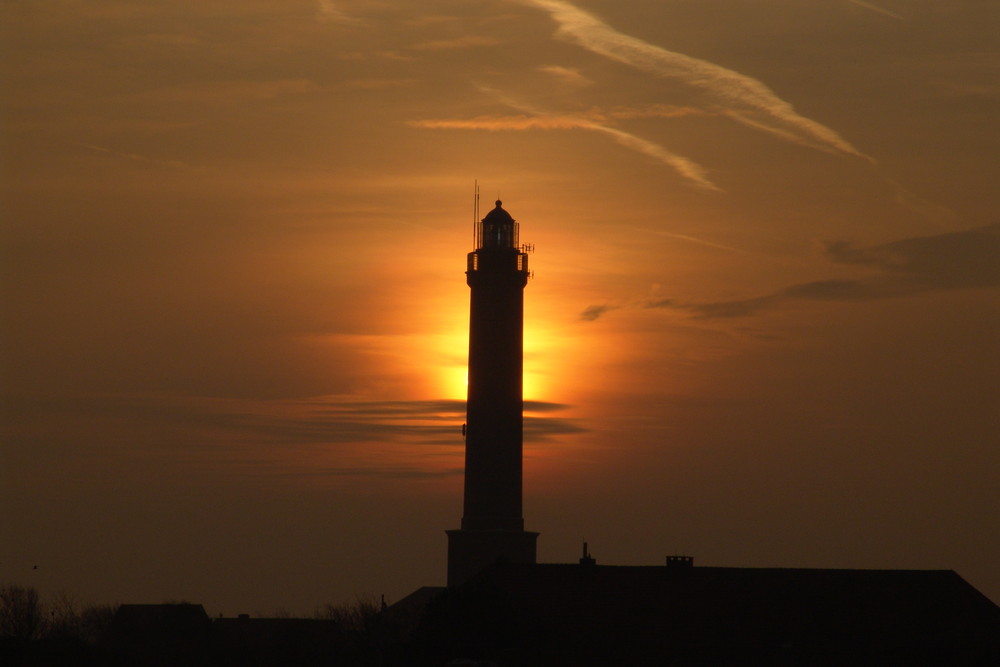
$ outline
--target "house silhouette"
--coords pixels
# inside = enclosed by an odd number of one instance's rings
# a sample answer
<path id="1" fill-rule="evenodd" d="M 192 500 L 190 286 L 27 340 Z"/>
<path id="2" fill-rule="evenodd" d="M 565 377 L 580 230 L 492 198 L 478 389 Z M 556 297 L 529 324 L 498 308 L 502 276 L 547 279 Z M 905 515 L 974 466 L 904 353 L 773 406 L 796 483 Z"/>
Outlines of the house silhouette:
<path id="1" fill-rule="evenodd" d="M 605 566 L 593 564 L 497 564 L 461 586 L 442 589 L 424 606 L 412 635 L 411 656 L 422 664 L 571 665 L 1000 665 L 1000 609 L 953 571 L 811 569 L 695 567 L 688 558 L 670 561 L 665 566 Z"/>

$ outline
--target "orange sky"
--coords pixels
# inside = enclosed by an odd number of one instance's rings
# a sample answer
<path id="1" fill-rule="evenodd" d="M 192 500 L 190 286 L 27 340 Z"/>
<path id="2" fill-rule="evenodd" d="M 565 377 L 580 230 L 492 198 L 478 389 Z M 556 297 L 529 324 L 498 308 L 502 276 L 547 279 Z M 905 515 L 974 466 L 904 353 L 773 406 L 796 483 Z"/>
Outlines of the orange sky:
<path id="1" fill-rule="evenodd" d="M 998 6 L 990 1 L 671 2 L 594 0 L 186 2 L 56 1 L 0 3 L 2 66 L 2 440 L 0 444 L 0 580 L 71 592 L 88 601 L 154 602 L 182 598 L 205 603 L 211 613 L 302 611 L 371 591 L 393 599 L 444 579 L 445 529 L 458 527 L 461 510 L 461 427 L 468 298 L 463 272 L 471 241 L 473 183 L 479 181 L 485 211 L 498 194 L 536 250 L 526 294 L 526 526 L 540 532 L 540 559 L 572 562 L 585 538 L 601 563 L 650 564 L 678 551 L 711 565 L 954 569 L 995 600 L 1000 599 L 998 399 L 1000 311 Z"/>

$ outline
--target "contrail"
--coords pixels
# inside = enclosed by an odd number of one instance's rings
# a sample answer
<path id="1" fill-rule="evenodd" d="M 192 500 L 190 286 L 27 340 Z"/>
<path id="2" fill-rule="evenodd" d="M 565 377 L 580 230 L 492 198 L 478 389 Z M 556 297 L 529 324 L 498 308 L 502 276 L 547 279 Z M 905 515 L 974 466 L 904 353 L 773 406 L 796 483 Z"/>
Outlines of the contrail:
<path id="1" fill-rule="evenodd" d="M 683 234 L 672 233 L 660 231 L 656 234 L 678 239 L 712 248 L 735 252 L 744 253 L 747 251 L 737 248 L 708 241 L 695 237 Z"/>
<path id="2" fill-rule="evenodd" d="M 192 169 L 192 166 L 184 162 L 173 160 L 164 160 L 133 153 L 122 152 L 114 150 L 101 146 L 86 143 L 76 142 L 76 144 L 89 150 L 107 155 L 138 162 L 143 162 L 167 167 L 185 169 Z"/>
<path id="3" fill-rule="evenodd" d="M 733 118 L 750 126 L 768 131 L 807 146 L 856 156 L 871 160 L 833 130 L 796 112 L 791 104 L 783 100 L 760 81 L 713 63 L 670 51 L 617 31 L 593 15 L 563 0 L 512 0 L 546 11 L 559 25 L 557 35 L 595 53 L 661 77 L 677 80 L 707 93 L 711 102 Z"/>
<path id="4" fill-rule="evenodd" d="M 656 159 L 671 167 L 698 187 L 705 190 L 720 191 L 718 187 L 708 179 L 705 170 L 695 162 L 672 152 L 655 143 L 605 125 L 593 120 L 581 119 L 578 126 L 584 129 L 601 132 L 610 136 L 621 145 Z M 479 86 L 482 91 L 494 95 L 507 105 L 520 111 L 537 116 L 547 116 L 528 104 L 517 101 L 486 86 Z"/>
<path id="5" fill-rule="evenodd" d="M 666 164 L 700 188 L 707 190 L 720 191 L 718 187 L 708 179 L 705 169 L 693 161 L 680 155 L 674 153 L 653 142 L 617 129 L 592 123 L 582 127 L 607 134 L 620 144 L 658 160 Z"/>
<path id="6" fill-rule="evenodd" d="M 499 117 L 491 116 L 468 119 L 432 119 L 406 122 L 410 126 L 428 129 L 463 129 L 497 131 L 552 130 L 580 129 L 601 132 L 611 137 L 622 146 L 649 156 L 669 166 L 697 187 L 705 190 L 720 191 L 718 187 L 708 179 L 705 169 L 693 161 L 670 151 L 660 145 L 623 131 L 599 123 L 584 116 L 573 116 L 519 115 Z"/>
<path id="7" fill-rule="evenodd" d="M 469 119 L 433 119 L 413 121 L 407 121 L 407 125 L 428 129 L 463 129 L 497 131 L 518 131 L 538 129 L 548 130 L 577 129 L 587 128 L 591 123 L 579 117 L 571 116 L 563 116 L 541 117 L 525 115 L 515 116 L 482 116 Z"/>
<path id="8" fill-rule="evenodd" d="M 343 23 L 360 23 L 358 19 L 350 17 L 337 7 L 332 0 L 317 0 L 317 14 L 321 20 Z"/>
<path id="9" fill-rule="evenodd" d="M 407 122 L 410 126 L 433 129 L 477 129 L 497 131 L 505 130 L 554 129 L 593 129 L 593 125 L 603 123 L 613 120 L 647 118 L 673 118 L 691 115 L 705 115 L 705 112 L 688 107 L 678 107 L 670 105 L 657 104 L 638 107 L 618 107 L 606 110 L 595 108 L 583 113 L 551 114 L 532 109 L 523 114 L 499 116 L 495 115 L 486 115 L 465 119 L 431 119 Z M 515 105 L 507 99 L 506 104 L 525 110 L 530 108 L 522 104 Z"/>
<path id="10" fill-rule="evenodd" d="M 494 131 L 506 130 L 555 129 L 581 129 L 599 132 L 611 137 L 622 146 L 646 155 L 667 165 L 700 189 L 714 191 L 721 191 L 708 177 L 705 169 L 694 161 L 670 151 L 656 143 L 606 125 L 601 122 L 613 118 L 656 117 L 685 115 L 698 112 L 690 108 L 665 105 L 655 105 L 641 109 L 615 109 L 608 112 L 592 111 L 586 114 L 566 115 L 547 114 L 529 105 L 511 98 L 487 86 L 479 86 L 480 90 L 497 98 L 506 105 L 520 111 L 525 115 L 498 117 L 494 116 L 469 119 L 450 119 L 407 121 L 410 126 L 432 129 L 482 129 Z"/>
<path id="11" fill-rule="evenodd" d="M 585 86 L 592 85 L 593 82 L 581 74 L 578 70 L 556 65 L 538 67 L 538 70 L 549 74 L 559 78 L 565 83 L 577 86 Z"/>
<path id="12" fill-rule="evenodd" d="M 890 17 L 899 20 L 903 20 L 902 16 L 891 11 L 861 0 L 846 0 L 850 3 L 855 5 Z"/>

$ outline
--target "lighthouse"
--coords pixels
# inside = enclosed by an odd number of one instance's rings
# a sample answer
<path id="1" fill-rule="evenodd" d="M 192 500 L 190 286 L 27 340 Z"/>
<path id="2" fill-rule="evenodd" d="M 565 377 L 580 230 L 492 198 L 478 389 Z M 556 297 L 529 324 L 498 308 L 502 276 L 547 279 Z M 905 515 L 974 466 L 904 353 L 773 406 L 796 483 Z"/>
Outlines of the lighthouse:
<path id="1" fill-rule="evenodd" d="M 456 586 L 497 561 L 535 564 L 537 533 L 525 531 L 522 509 L 523 351 L 523 291 L 529 277 L 527 251 L 518 241 L 518 224 L 497 200 L 493 210 L 475 224 L 474 250 L 468 254 L 466 279 L 471 291 L 469 343 L 467 416 L 465 428 L 465 470 L 463 515 L 460 529 L 448 531 L 448 586 Z"/>

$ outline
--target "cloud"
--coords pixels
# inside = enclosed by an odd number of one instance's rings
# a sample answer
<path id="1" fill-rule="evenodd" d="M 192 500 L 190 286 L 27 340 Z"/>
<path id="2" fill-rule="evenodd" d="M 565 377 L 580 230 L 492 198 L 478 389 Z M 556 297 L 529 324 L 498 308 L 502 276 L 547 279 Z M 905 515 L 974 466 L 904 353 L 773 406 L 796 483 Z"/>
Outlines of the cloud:
<path id="1" fill-rule="evenodd" d="M 609 311 L 621 307 L 608 304 L 601 304 L 597 305 L 592 305 L 586 308 L 580 315 L 580 319 L 586 321 L 594 321 Z"/>
<path id="2" fill-rule="evenodd" d="M 546 11 L 558 24 L 557 35 L 590 51 L 660 77 L 675 80 L 702 91 L 710 107 L 754 128 L 766 131 L 791 141 L 825 151 L 868 158 L 833 130 L 796 112 L 792 105 L 779 97 L 761 81 L 707 61 L 671 51 L 617 31 L 593 15 L 563 0 L 513 0 Z"/>
<path id="3" fill-rule="evenodd" d="M 280 419 L 273 423 L 269 433 L 283 437 L 304 438 L 308 441 L 361 441 L 378 441 L 397 440 L 404 437 L 416 443 L 461 445 L 461 424 L 465 419 L 465 401 L 448 399 L 399 401 L 361 401 L 336 397 L 320 397 L 306 405 L 306 418 L 301 420 Z M 569 419 L 553 417 L 548 414 L 567 409 L 568 405 L 539 401 L 525 401 L 523 410 L 531 414 L 524 418 L 525 439 L 541 440 L 553 435 L 581 432 L 585 430 Z M 260 424 L 247 423 L 256 433 Z M 242 423 L 247 415 L 241 415 L 238 420 Z"/>
<path id="4" fill-rule="evenodd" d="M 538 129 L 548 130 L 555 129 L 561 130 L 586 128 L 590 123 L 574 116 L 540 116 L 518 115 L 516 116 L 481 116 L 470 119 L 447 119 L 408 121 L 407 124 L 413 127 L 428 129 L 456 129 L 502 131 L 518 131 Z"/>
<path id="5" fill-rule="evenodd" d="M 411 47 L 417 50 L 437 51 L 462 49 L 496 45 L 500 43 L 499 39 L 491 37 L 471 35 L 467 35 L 458 38 L 446 40 L 436 40 L 423 42 Z"/>
<path id="6" fill-rule="evenodd" d="M 710 319 L 718 319 L 744 317 L 754 314 L 766 306 L 774 303 L 778 298 L 774 295 L 743 300 L 735 300 L 693 304 L 678 305 L 671 301 L 659 302 L 665 305 L 652 304 L 648 307 L 675 307 L 689 311 L 699 318 Z"/>
<path id="7" fill-rule="evenodd" d="M 779 295 L 786 297 L 821 301 L 825 300 L 840 301 L 869 299 L 879 295 L 879 291 L 863 281 L 851 280 L 829 279 L 793 285 L 783 290 Z"/>
<path id="8" fill-rule="evenodd" d="M 578 87 L 593 85 L 592 81 L 580 73 L 578 69 L 555 65 L 549 66 L 542 66 L 537 69 L 540 71 L 552 75 L 564 83 Z"/>
<path id="9" fill-rule="evenodd" d="M 366 78 L 344 81 L 341 85 L 346 89 L 351 89 L 372 91 L 399 88 L 409 88 L 416 87 L 420 83 L 418 79 L 394 78 Z"/>
<path id="10" fill-rule="evenodd" d="M 463 476 L 465 468 L 457 467 L 433 469 L 419 468 L 408 466 L 382 466 L 376 469 L 366 466 L 340 466 L 323 465 L 312 466 L 307 469 L 299 469 L 279 471 L 268 470 L 268 477 L 312 478 L 319 477 L 352 477 L 367 478 L 376 477 L 384 479 L 432 479 Z"/>
<path id="11" fill-rule="evenodd" d="M 724 250 L 733 252 L 744 253 L 745 251 L 741 249 L 726 245 L 717 243 L 688 235 L 661 231 L 655 232 L 659 235 L 686 241 L 699 245 L 716 249 Z"/>
<path id="12" fill-rule="evenodd" d="M 527 412 L 547 412 L 560 411 L 572 407 L 566 404 L 532 400 L 527 400 L 523 402 L 523 409 Z M 458 401 L 463 407 L 463 412 L 465 403 L 460 401 Z"/>
<path id="13" fill-rule="evenodd" d="M 243 452 L 252 459 L 265 451 L 277 452 L 303 448 L 328 450 L 332 455 L 356 445 L 401 445 L 407 447 L 462 446 L 461 426 L 465 419 L 465 402 L 460 400 L 383 400 L 367 401 L 345 396 L 320 396 L 306 399 L 250 400 L 158 395 L 74 395 L 41 397 L 9 394 L 2 397 L 5 410 L 20 416 L 11 422 L 35 423 L 39 415 L 46 414 L 56 423 L 71 425 L 94 419 L 127 425 L 139 432 L 171 433 L 167 447 L 173 450 L 185 449 L 207 455 L 224 450 L 238 460 Z M 583 428 L 572 420 L 552 415 L 570 407 L 564 404 L 539 401 L 525 401 L 524 433 L 527 441 L 541 442 L 558 435 L 583 432 Z"/>
<path id="14" fill-rule="evenodd" d="M 469 119 L 433 119 L 406 121 L 410 126 L 428 129 L 474 129 L 494 131 L 515 131 L 537 129 L 595 129 L 596 125 L 616 120 L 646 118 L 672 118 L 690 115 L 704 115 L 705 112 L 689 107 L 661 104 L 638 107 L 618 107 L 604 110 L 596 108 L 581 113 L 550 114 L 537 111 L 531 108 L 530 112 L 514 115 L 493 115 L 479 116 Z M 506 100 L 509 105 L 521 108 L 525 105 Z"/>
<path id="15" fill-rule="evenodd" d="M 939 225 L 953 225 L 956 219 L 955 213 L 946 207 L 920 197 L 913 193 L 892 178 L 886 178 L 887 182 L 894 192 L 894 196 L 897 203 L 919 215 L 924 219 Z"/>
<path id="16" fill-rule="evenodd" d="M 329 396 L 303 401 L 279 401 L 261 405 L 258 409 L 246 410 L 244 406 L 235 406 L 236 410 L 212 410 L 201 415 L 207 422 L 264 442 L 279 444 L 305 444 L 328 445 L 343 443 L 389 442 L 404 439 L 413 444 L 461 444 L 460 426 L 464 416 L 464 403 L 457 401 L 360 401 L 345 397 Z"/>
<path id="17" fill-rule="evenodd" d="M 706 169 L 692 160 L 671 151 L 656 143 L 610 126 L 604 123 L 611 120 L 647 117 L 675 117 L 699 112 L 688 107 L 680 107 L 669 105 L 654 105 L 639 109 L 618 108 L 607 111 L 592 110 L 588 112 L 576 114 L 548 114 L 536 111 L 521 103 L 505 100 L 508 105 L 529 111 L 528 113 L 511 116 L 482 116 L 471 119 L 445 119 L 409 121 L 410 126 L 428 129 L 464 129 L 498 131 L 551 130 L 581 129 L 606 134 L 618 144 L 652 158 L 670 167 L 698 188 L 709 191 L 721 190 L 708 177 Z"/>
<path id="18" fill-rule="evenodd" d="M 332 0 L 317 0 L 317 14 L 320 20 L 347 24 L 360 23 L 359 19 L 351 17 L 340 10 Z"/>
<path id="19" fill-rule="evenodd" d="M 858 248 L 848 242 L 841 241 L 829 243 L 825 250 L 826 257 L 837 264 L 868 267 L 877 271 L 873 276 L 863 279 L 828 279 L 794 284 L 768 294 L 742 299 L 698 303 L 682 302 L 668 298 L 645 299 L 641 306 L 645 308 L 665 308 L 686 311 L 698 318 L 717 319 L 746 317 L 791 301 L 836 302 L 863 301 L 914 295 L 935 291 L 963 289 L 984 289 L 1000 287 L 1000 223 L 972 229 L 931 236 L 905 239 L 867 248 Z M 591 322 L 613 308 L 608 304 L 587 307 L 580 318 Z"/>
<path id="20" fill-rule="evenodd" d="M 553 436 L 583 433 L 587 430 L 571 420 L 567 419 L 547 417 L 543 418 L 525 415 L 523 428 L 525 441 L 529 443 L 536 443 L 549 440 Z"/>
<path id="21" fill-rule="evenodd" d="M 249 81 L 216 81 L 156 87 L 135 95 L 134 99 L 143 102 L 166 106 L 182 103 L 210 104 L 228 106 L 235 104 L 255 103 L 294 96 L 314 94 L 321 91 L 321 87 L 313 81 L 301 78 Z"/>
<path id="22" fill-rule="evenodd" d="M 852 301 L 905 296 L 941 290 L 991 288 L 1000 286 L 1000 223 L 974 229 L 926 237 L 906 239 L 868 248 L 856 248 L 846 241 L 828 244 L 826 251 L 828 258 L 837 263 L 872 267 L 880 271 L 875 277 L 864 280 L 824 280 L 793 285 L 773 294 L 746 300 L 691 305 L 686 307 L 702 317 L 732 317 L 748 315 L 791 299 L 817 301 Z"/>
<path id="23" fill-rule="evenodd" d="M 868 10 L 899 20 L 903 20 L 902 16 L 894 12 L 875 5 L 871 3 L 860 0 L 847 0 L 849 3 Z"/>
<path id="24" fill-rule="evenodd" d="M 933 236 L 905 239 L 861 250 L 844 241 L 827 245 L 827 256 L 839 263 L 876 267 L 900 279 L 913 291 L 1000 287 L 1000 222 L 978 228 Z"/>
<path id="25" fill-rule="evenodd" d="M 671 167 L 690 182 L 701 189 L 713 191 L 720 191 L 719 187 L 714 184 L 707 176 L 707 171 L 694 161 L 670 151 L 660 145 L 629 133 L 614 128 L 593 124 L 587 128 L 610 135 L 619 144 L 649 156 Z"/>
<path id="26" fill-rule="evenodd" d="M 181 161 L 171 160 L 164 160 L 142 155 L 135 153 L 115 151 L 106 147 L 83 143 L 79 143 L 78 145 L 94 152 L 121 159 L 130 161 L 150 164 L 172 168 L 183 169 L 192 169 L 191 165 Z"/>

